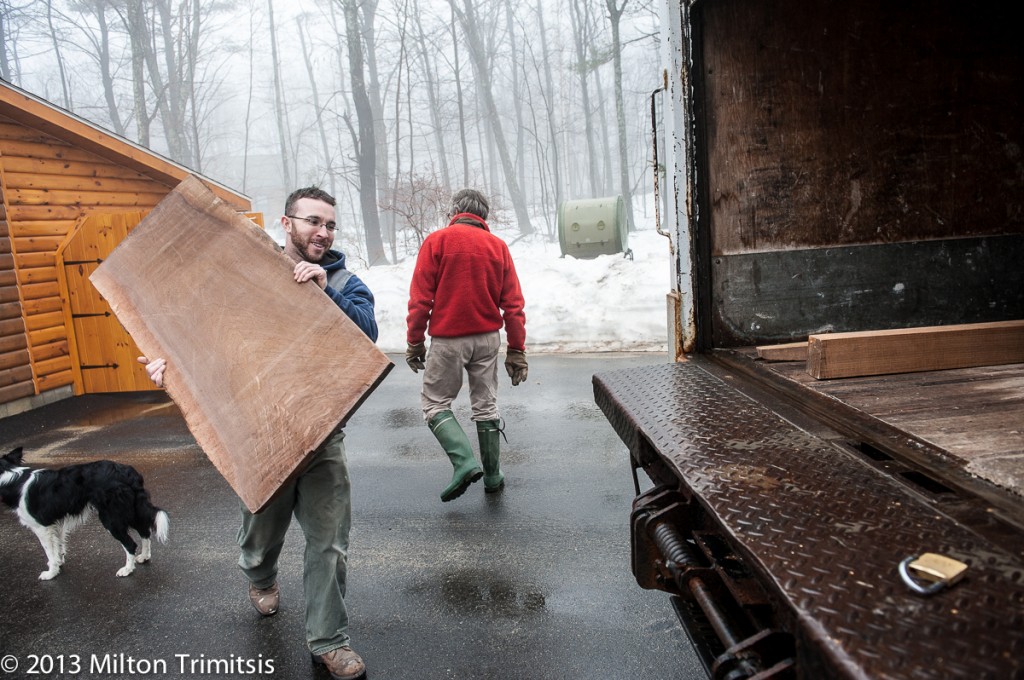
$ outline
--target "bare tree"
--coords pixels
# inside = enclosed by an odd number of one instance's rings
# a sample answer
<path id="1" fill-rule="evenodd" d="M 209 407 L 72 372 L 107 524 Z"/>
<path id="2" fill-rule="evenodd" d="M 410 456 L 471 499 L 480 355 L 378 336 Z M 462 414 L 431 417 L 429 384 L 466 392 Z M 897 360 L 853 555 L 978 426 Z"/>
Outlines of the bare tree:
<path id="1" fill-rule="evenodd" d="M 491 88 L 491 80 L 488 65 L 487 54 L 484 49 L 473 0 L 462 0 L 462 7 L 456 6 L 456 0 L 448 0 L 456 15 L 463 30 L 477 79 L 486 114 L 490 120 L 505 179 L 505 183 L 516 214 L 520 232 L 524 235 L 532 234 L 534 230 L 531 224 L 525 201 L 517 181 L 515 171 L 505 138 Z"/>
<path id="2" fill-rule="evenodd" d="M 358 124 L 355 153 L 359 170 L 359 194 L 367 251 L 366 256 L 370 266 L 387 263 L 382 238 L 377 203 L 376 151 L 373 113 L 365 82 L 363 51 L 356 0 L 341 0 L 345 22 L 352 93 Z"/>
<path id="3" fill-rule="evenodd" d="M 372 113 L 376 159 L 375 171 L 377 178 L 376 183 L 378 194 L 387 190 L 390 173 L 389 143 L 385 121 L 383 104 L 384 98 L 380 82 L 377 55 L 376 18 L 378 0 L 356 0 L 357 12 L 359 19 L 359 34 L 362 39 L 366 75 L 364 81 Z M 387 231 L 394 232 L 394 220 L 390 214 L 386 214 L 384 218 Z"/>
<path id="4" fill-rule="evenodd" d="M 588 0 L 569 0 L 569 13 L 571 22 L 576 58 L 576 70 L 579 78 L 586 146 L 587 151 L 586 158 L 587 177 L 589 181 L 590 197 L 596 197 L 599 193 L 599 182 L 596 164 L 597 155 L 594 136 L 592 108 L 589 92 L 589 74 L 591 70 L 587 54 L 587 46 L 591 39 L 589 32 L 589 10 Z"/>
<path id="5" fill-rule="evenodd" d="M 172 118 L 168 102 L 169 98 L 165 81 L 159 67 L 153 36 L 153 27 L 150 22 L 151 18 L 146 12 L 146 7 L 140 3 L 134 3 L 128 2 L 127 6 L 140 5 L 134 12 L 139 23 L 129 30 L 138 32 L 139 38 L 137 43 L 142 51 L 141 55 L 145 64 L 149 87 L 153 91 L 157 111 L 167 137 L 171 156 L 177 160 L 181 160 L 176 147 L 171 138 L 177 136 L 177 131 L 168 136 L 168 126 Z M 157 120 L 157 113 L 151 120 Z M 144 79 L 141 83 L 146 84 Z"/>
<path id="6" fill-rule="evenodd" d="M 192 152 L 193 166 L 198 172 L 203 172 L 203 149 L 204 143 L 200 129 L 202 124 L 204 115 L 202 109 L 204 102 L 197 88 L 199 65 L 201 28 L 205 21 L 200 0 L 193 0 L 191 11 L 184 15 L 190 19 L 180 33 L 187 39 L 182 47 L 179 40 L 179 56 L 181 75 L 182 98 L 188 112 L 183 114 L 183 118 L 187 119 L 191 133 L 190 144 Z"/>
<path id="7" fill-rule="evenodd" d="M 643 27 L 655 25 L 649 0 L 565 0 L 516 3 L 511 0 L 448 0 L 444 11 L 424 0 L 316 0 L 323 13 L 323 33 L 306 18 L 296 25 L 292 8 L 271 0 L 0 0 L 0 74 L 76 106 L 80 115 L 94 118 L 146 146 L 164 145 L 172 158 L 264 198 L 263 187 L 254 186 L 256 140 L 273 145 L 271 162 L 286 185 L 316 175 L 339 197 L 339 218 L 360 231 L 353 257 L 376 263 L 405 257 L 416 238 L 407 225 L 410 198 L 432 186 L 449 193 L 454 184 L 475 185 L 493 193 L 496 213 L 506 204 L 521 232 L 533 232 L 527 208 L 557 205 L 571 194 L 623 193 L 628 202 L 651 178 L 629 164 L 641 157 L 632 149 L 647 129 L 628 117 L 646 101 L 623 81 L 649 71 L 655 42 Z M 249 37 L 270 30 L 272 66 L 259 73 L 259 41 Z M 252 30 L 235 32 L 241 40 L 224 39 L 215 20 L 221 15 Z M 213 119 L 219 106 L 231 101 L 237 106 L 237 120 Z M 287 53 L 302 59 L 289 65 L 283 49 L 283 24 L 289 25 Z M 20 71 L 16 46 L 31 60 L 31 69 Z M 306 76 L 291 77 L 293 67 L 305 65 Z M 238 139 L 237 145 L 219 143 L 228 135 Z"/>
<path id="8" fill-rule="evenodd" d="M 614 70 L 615 99 L 618 130 L 620 189 L 625 204 L 627 224 L 630 231 L 635 229 L 632 200 L 632 192 L 629 177 L 629 169 L 622 81 L 622 66 L 620 28 L 620 21 L 629 0 L 621 0 L 621 6 L 614 0 L 605 0 L 611 24 L 612 34 L 612 46 Z"/>
<path id="9" fill-rule="evenodd" d="M 538 126 L 534 125 L 540 167 L 549 167 L 552 175 L 553 204 L 556 208 L 563 202 L 563 190 L 561 174 L 560 143 L 558 137 L 554 103 L 555 93 L 552 80 L 551 61 L 541 0 L 537 0 L 536 11 L 541 49 L 541 59 L 543 66 L 543 78 L 538 87 L 543 105 L 544 116 L 547 124 L 547 149 L 548 153 L 544 153 L 544 148 Z M 537 59 L 531 42 L 527 40 L 527 45 L 531 52 L 532 60 L 536 65 Z M 531 109 L 533 108 L 533 97 L 530 97 Z M 543 193 L 545 188 L 542 182 L 541 187 Z"/>
<path id="10" fill-rule="evenodd" d="M 412 101 L 410 88 L 411 80 L 407 44 L 408 0 L 403 0 L 403 5 L 399 10 L 398 34 L 399 54 L 396 63 L 395 111 L 394 115 L 395 129 L 394 136 L 395 170 L 392 187 L 385 198 L 385 203 L 395 203 L 393 197 L 398 196 L 402 173 L 401 150 L 401 101 L 403 73 L 405 77 L 407 111 L 409 112 L 409 177 L 412 177 L 415 163 L 414 148 L 413 123 L 411 119 Z M 393 212 L 389 210 L 385 228 L 393 259 L 398 261 L 397 244 L 397 231 Z"/>
<path id="11" fill-rule="evenodd" d="M 438 183 L 436 178 L 413 175 L 407 184 L 403 184 L 403 189 L 395 193 L 394 202 L 389 207 L 401 220 L 400 233 L 404 235 L 406 240 L 403 245 L 408 252 L 417 252 L 424 239 L 431 231 L 440 226 L 438 217 L 444 214 L 451 195 L 450 189 Z"/>
<path id="12" fill-rule="evenodd" d="M 460 137 L 463 165 L 463 177 L 462 182 L 464 186 L 469 184 L 469 164 L 464 97 L 459 54 L 455 6 L 452 3 L 450 28 L 454 55 L 454 75 L 456 87 Z"/>
<path id="13" fill-rule="evenodd" d="M 46 0 L 46 14 L 47 22 L 57 64 L 59 73 L 59 78 L 63 96 L 63 106 L 67 109 L 71 110 L 72 104 L 68 84 L 68 78 L 65 68 L 64 59 L 62 56 L 57 32 L 54 27 L 53 20 L 53 9 L 52 0 Z"/>
<path id="14" fill-rule="evenodd" d="M 79 32 L 91 48 L 85 52 L 96 63 L 99 73 L 106 113 L 111 126 L 116 133 L 123 136 L 126 132 L 118 102 L 118 98 L 115 86 L 114 75 L 117 66 L 114 62 L 111 44 L 111 32 L 116 29 L 108 20 L 107 12 L 111 9 L 112 4 L 110 0 L 82 0 L 69 2 L 69 8 L 79 14 L 81 20 L 77 21 L 73 18 L 65 18 L 68 24 Z"/>
<path id="15" fill-rule="evenodd" d="M 517 180 L 520 187 L 524 187 L 526 182 L 525 173 L 525 127 L 523 121 L 523 105 L 524 101 L 523 90 L 520 80 L 520 70 L 521 66 L 518 59 L 512 59 L 512 92 L 515 111 L 516 131 L 516 158 Z M 519 55 L 516 42 L 515 25 L 513 19 L 513 4 L 511 0 L 506 0 L 505 7 L 506 23 L 511 55 Z"/>
<path id="16" fill-rule="evenodd" d="M 112 2 L 108 0 L 91 0 L 96 6 L 97 21 L 106 22 L 105 14 L 108 9 L 117 13 L 129 38 L 134 110 L 140 144 L 150 145 L 150 127 L 155 119 L 161 125 L 170 155 L 173 159 L 201 171 L 203 162 L 203 150 L 212 134 L 205 128 L 210 112 L 217 106 L 216 93 L 222 82 L 222 76 L 217 76 L 218 65 L 202 48 L 208 19 L 224 6 L 199 0 L 184 0 L 173 5 L 169 0 L 154 0 L 150 2 Z"/>
<path id="17" fill-rule="evenodd" d="M 428 102 L 439 163 L 441 172 L 442 184 L 446 191 L 451 189 L 451 178 L 448 164 L 446 146 L 444 135 L 444 129 L 441 119 L 441 110 L 438 98 L 436 70 L 431 50 L 427 46 L 427 38 L 423 28 L 421 13 L 419 7 L 418 0 L 414 0 L 412 11 L 416 24 L 416 41 L 427 87 Z"/>
<path id="18" fill-rule="evenodd" d="M 344 204 L 351 213 L 353 220 L 361 214 L 362 208 L 355 209 L 351 206 L 361 205 L 359 200 L 358 159 L 352 155 L 359 146 L 358 133 L 352 125 L 350 112 L 353 107 L 344 86 L 345 82 L 351 82 L 346 65 L 347 61 L 347 51 L 346 30 L 344 26 L 344 8 L 340 2 L 333 0 L 327 3 L 331 22 L 332 33 L 340 38 L 338 48 L 335 52 L 337 63 L 336 73 L 338 80 L 334 91 L 327 102 L 328 109 L 336 113 L 334 123 L 338 141 L 337 152 L 334 156 L 338 164 L 335 171 L 348 197 Z M 350 134 L 351 145 L 343 144 L 344 135 L 340 134 L 342 129 L 347 129 Z"/>
<path id="19" fill-rule="evenodd" d="M 154 34 L 159 36 L 161 42 L 166 90 L 165 107 L 161 120 L 172 158 L 188 165 L 194 165 L 194 151 L 185 133 L 188 128 L 186 121 L 186 114 L 189 104 L 188 96 L 189 90 L 187 82 L 188 77 L 189 61 L 181 61 L 187 58 L 196 59 L 194 38 L 183 24 L 175 21 L 171 11 L 170 0 L 154 0 L 157 22 L 154 26 Z M 187 11 L 187 7 L 179 6 L 183 13 Z M 191 0 L 198 4 L 199 0 Z M 158 70 L 151 66 L 152 71 Z"/>
<path id="20" fill-rule="evenodd" d="M 249 39 L 247 43 L 248 79 L 246 94 L 246 108 L 243 132 L 244 137 L 243 148 L 242 175 L 242 191 L 247 192 L 250 145 L 249 146 L 252 117 L 254 81 L 254 71 L 255 41 Z M 249 36 L 256 35 L 256 12 L 249 11 Z M 250 10 L 255 9 L 250 5 Z"/>
<path id="21" fill-rule="evenodd" d="M 601 180 L 601 192 L 606 195 L 614 193 L 614 174 L 612 166 L 611 151 L 614 136 L 609 131 L 607 117 L 604 106 L 597 106 L 599 131 L 598 139 L 602 140 L 600 145 L 602 163 L 600 176 Z M 607 59 L 603 59 L 600 55 L 592 52 L 591 62 L 595 65 L 594 70 L 594 82 L 598 101 L 602 102 L 607 101 L 605 95 L 603 84 L 602 71 L 598 66 L 606 63 Z"/>
<path id="22" fill-rule="evenodd" d="M 151 61 L 152 51 L 149 47 L 149 32 L 147 18 L 142 3 L 128 2 L 121 8 L 116 8 L 127 30 L 130 39 L 131 53 L 132 89 L 138 142 L 144 146 L 150 146 L 151 124 L 155 113 L 151 116 L 146 94 L 146 74 L 148 65 Z M 155 97 L 159 103 L 163 101 L 163 91 L 155 91 Z M 155 89 L 154 84 L 150 83 L 151 89 Z"/>
<path id="23" fill-rule="evenodd" d="M 291 164 L 289 156 L 287 138 L 288 130 L 285 118 L 285 111 L 282 78 L 280 70 L 280 63 L 278 53 L 276 31 L 273 8 L 273 0 L 267 0 L 270 38 L 272 59 L 272 70 L 274 91 L 275 115 L 279 137 L 279 146 L 282 164 L 283 179 L 285 183 L 286 191 L 290 191 L 293 187 L 291 175 Z"/>
<path id="24" fill-rule="evenodd" d="M 305 27 L 302 18 L 296 17 L 297 31 L 312 92 L 314 111 L 324 162 L 324 166 L 328 174 L 330 191 L 332 195 L 336 195 L 336 186 L 335 173 L 331 150 L 328 140 L 324 118 L 316 79 L 309 47 L 306 42 Z"/>
<path id="25" fill-rule="evenodd" d="M 0 78 L 9 82 L 13 81 L 11 63 L 16 57 L 16 43 L 14 39 L 13 20 L 16 10 L 8 0 L 0 0 Z"/>

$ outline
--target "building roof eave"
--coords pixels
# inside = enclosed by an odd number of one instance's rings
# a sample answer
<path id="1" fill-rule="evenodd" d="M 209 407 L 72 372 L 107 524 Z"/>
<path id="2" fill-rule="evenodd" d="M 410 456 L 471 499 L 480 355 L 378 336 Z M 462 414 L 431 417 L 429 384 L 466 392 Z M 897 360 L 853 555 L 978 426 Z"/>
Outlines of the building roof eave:
<path id="1" fill-rule="evenodd" d="M 148 176 L 172 188 L 189 175 L 196 175 L 220 198 L 239 210 L 251 210 L 251 200 L 246 196 L 140 145 L 102 128 L 77 115 L 4 81 L 0 81 L 0 113 L 22 124 L 62 140 Z"/>

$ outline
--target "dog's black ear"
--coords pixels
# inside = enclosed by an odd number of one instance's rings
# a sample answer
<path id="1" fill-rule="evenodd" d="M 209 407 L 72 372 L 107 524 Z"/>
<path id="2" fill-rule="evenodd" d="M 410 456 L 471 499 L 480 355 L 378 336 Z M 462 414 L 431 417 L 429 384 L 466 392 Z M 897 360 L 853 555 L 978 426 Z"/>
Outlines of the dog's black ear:
<path id="1" fill-rule="evenodd" d="M 23 447 L 17 447 L 6 455 L 3 457 L 11 463 L 19 466 L 22 464 L 23 452 Z"/>

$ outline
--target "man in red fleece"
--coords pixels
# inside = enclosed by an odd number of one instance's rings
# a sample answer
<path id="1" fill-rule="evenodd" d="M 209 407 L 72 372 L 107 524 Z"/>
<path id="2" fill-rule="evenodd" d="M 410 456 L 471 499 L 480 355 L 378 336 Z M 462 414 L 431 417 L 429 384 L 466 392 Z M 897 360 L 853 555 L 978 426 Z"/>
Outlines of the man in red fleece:
<path id="1" fill-rule="evenodd" d="M 505 365 L 514 387 L 527 379 L 524 301 L 508 246 L 490 231 L 486 221 L 489 210 L 488 200 L 477 190 L 463 189 L 453 195 L 447 227 L 430 234 L 421 245 L 411 284 L 407 330 L 407 362 L 414 372 L 424 369 L 421 399 L 425 420 L 452 462 L 455 474 L 440 496 L 444 503 L 464 494 L 469 485 L 483 477 L 486 493 L 497 492 L 505 486 L 499 463 L 500 420 L 497 407 L 497 371 L 501 327 L 505 328 L 508 346 Z M 476 423 L 483 469 L 477 464 L 470 441 L 450 409 L 461 388 L 463 370 L 468 374 L 472 415 Z M 428 330 L 431 338 L 429 354 L 424 343 Z"/>

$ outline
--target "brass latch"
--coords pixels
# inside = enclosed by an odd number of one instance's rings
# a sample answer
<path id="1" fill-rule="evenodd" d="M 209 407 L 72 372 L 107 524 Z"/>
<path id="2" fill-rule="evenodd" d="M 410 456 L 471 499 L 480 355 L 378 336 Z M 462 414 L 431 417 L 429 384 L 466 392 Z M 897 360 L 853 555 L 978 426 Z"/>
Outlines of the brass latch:
<path id="1" fill-rule="evenodd" d="M 902 579 L 914 592 L 923 595 L 932 595 L 958 582 L 964 575 L 968 565 L 955 559 L 937 553 L 924 553 L 918 556 L 909 556 L 899 564 L 899 572 Z"/>

